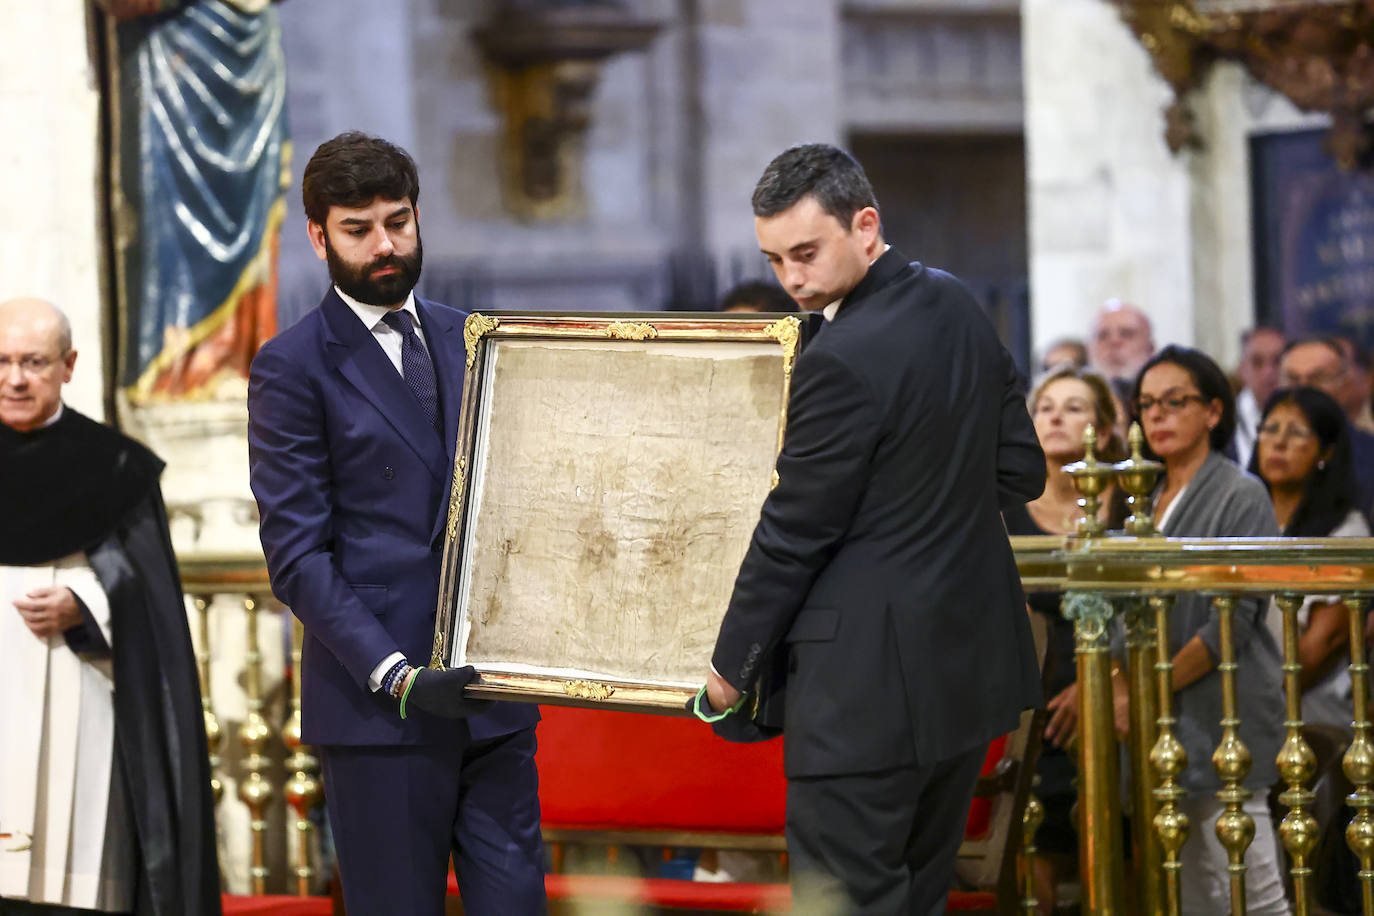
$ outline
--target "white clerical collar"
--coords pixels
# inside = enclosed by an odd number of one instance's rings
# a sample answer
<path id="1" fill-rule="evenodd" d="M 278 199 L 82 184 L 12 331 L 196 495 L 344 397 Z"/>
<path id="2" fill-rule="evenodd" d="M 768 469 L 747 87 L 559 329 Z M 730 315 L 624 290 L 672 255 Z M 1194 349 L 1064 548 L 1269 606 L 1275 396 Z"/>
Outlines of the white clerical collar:
<path id="1" fill-rule="evenodd" d="M 822 311 L 826 321 L 833 321 L 842 303 L 844 297 L 840 297 L 825 306 Z M 885 244 L 885 247 L 878 257 L 870 261 L 869 268 L 871 268 L 876 261 L 891 248 L 891 244 Z"/>
<path id="2" fill-rule="evenodd" d="M 63 414 L 64 410 L 63 404 L 59 401 L 57 408 L 53 414 L 37 428 L 45 428 L 53 425 L 59 421 Z"/>
<path id="3" fill-rule="evenodd" d="M 369 331 L 374 330 L 386 314 L 393 310 L 387 307 L 362 303 L 351 297 L 335 286 L 334 290 L 339 297 L 354 313 Z M 416 326 L 422 326 L 415 304 L 413 290 L 407 297 L 400 309 L 410 314 Z"/>

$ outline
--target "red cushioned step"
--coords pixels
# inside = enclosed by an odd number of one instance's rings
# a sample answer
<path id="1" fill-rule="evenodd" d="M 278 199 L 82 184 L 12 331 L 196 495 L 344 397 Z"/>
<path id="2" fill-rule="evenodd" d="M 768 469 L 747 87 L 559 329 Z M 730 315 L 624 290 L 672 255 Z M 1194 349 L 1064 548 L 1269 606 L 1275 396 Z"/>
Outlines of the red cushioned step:
<path id="1" fill-rule="evenodd" d="M 954 890 L 949 893 L 946 905 L 946 912 L 997 912 L 997 898 L 995 893 L 979 891 L 964 891 Z"/>
<path id="2" fill-rule="evenodd" d="M 327 897 L 304 897 L 275 895 L 263 896 L 243 896 L 224 894 L 222 898 L 224 916 L 332 916 L 332 901 Z"/>
<path id="3" fill-rule="evenodd" d="M 784 831 L 786 783 L 782 771 L 782 740 L 751 744 L 731 744 L 715 736 L 709 727 L 697 719 L 548 706 L 540 708 L 543 718 L 538 728 L 541 817 L 544 828 L 669 830 L 779 834 Z"/>
<path id="4" fill-rule="evenodd" d="M 977 839 L 985 835 L 989 826 L 991 815 L 991 799 L 974 798 L 971 805 L 965 828 L 965 838 L 970 839 Z M 980 772 L 981 777 L 991 774 L 1004 755 L 1007 739 L 1003 736 L 994 740 L 990 745 Z"/>
<path id="5" fill-rule="evenodd" d="M 788 885 L 772 884 L 698 882 L 674 879 L 587 875 L 547 875 L 546 889 L 550 899 L 570 899 L 592 903 L 597 901 L 631 903 L 655 907 L 752 913 L 788 913 L 792 907 Z"/>

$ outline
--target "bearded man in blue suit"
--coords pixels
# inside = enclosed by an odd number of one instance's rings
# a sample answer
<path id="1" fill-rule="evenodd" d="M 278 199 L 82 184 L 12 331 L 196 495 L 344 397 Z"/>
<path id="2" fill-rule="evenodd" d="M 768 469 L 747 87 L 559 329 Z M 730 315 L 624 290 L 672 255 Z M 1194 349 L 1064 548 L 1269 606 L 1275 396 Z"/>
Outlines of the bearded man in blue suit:
<path id="1" fill-rule="evenodd" d="M 546 909 L 535 762 L 536 707 L 469 700 L 462 695 L 473 669 L 425 670 L 433 640 L 446 502 L 453 467 L 462 390 L 464 312 L 413 296 L 422 265 L 416 166 L 407 152 L 384 140 L 350 131 L 319 146 L 306 168 L 302 188 L 309 238 L 318 257 L 327 262 L 332 285 L 319 307 L 265 345 L 252 363 L 248 398 L 251 484 L 260 509 L 260 533 L 275 594 L 305 625 L 302 691 L 304 740 L 319 748 L 347 910 L 358 916 L 443 913 L 448 863 L 451 853 L 466 913 L 539 914 Z"/>

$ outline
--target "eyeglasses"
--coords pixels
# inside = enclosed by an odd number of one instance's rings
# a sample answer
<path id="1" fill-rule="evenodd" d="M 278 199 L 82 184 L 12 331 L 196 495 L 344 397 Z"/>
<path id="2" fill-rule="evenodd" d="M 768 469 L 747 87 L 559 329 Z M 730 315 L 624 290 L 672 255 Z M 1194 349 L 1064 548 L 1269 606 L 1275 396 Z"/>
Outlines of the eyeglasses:
<path id="1" fill-rule="evenodd" d="M 1282 426 L 1274 421 L 1258 427 L 1258 435 L 1265 438 L 1274 440 L 1285 439 L 1292 439 L 1300 442 L 1315 438 L 1315 433 L 1308 429 L 1294 425 Z"/>
<path id="2" fill-rule="evenodd" d="M 58 358 L 34 355 L 28 355 L 16 358 L 0 355 L 0 377 L 8 373 L 15 364 L 25 374 L 31 376 L 40 376 L 61 360 Z"/>
<path id="3" fill-rule="evenodd" d="M 1145 414 L 1158 405 L 1167 412 L 1176 412 L 1182 410 L 1189 402 L 1194 401 L 1200 404 L 1206 404 L 1208 399 L 1198 394 L 1171 394 L 1158 399 L 1148 396 L 1141 397 L 1136 402 L 1135 406 L 1138 414 Z"/>

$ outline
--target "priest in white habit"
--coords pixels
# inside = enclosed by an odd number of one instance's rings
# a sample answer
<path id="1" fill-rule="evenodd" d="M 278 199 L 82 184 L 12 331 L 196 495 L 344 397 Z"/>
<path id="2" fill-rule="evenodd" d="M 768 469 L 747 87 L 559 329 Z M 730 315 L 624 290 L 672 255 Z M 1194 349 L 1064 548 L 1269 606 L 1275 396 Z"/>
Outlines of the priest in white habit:
<path id="1" fill-rule="evenodd" d="M 61 386 L 71 379 L 76 359 L 68 320 L 52 304 L 24 298 L 0 305 L 0 657 L 0 914 L 130 913 L 151 916 L 198 916 L 221 913 L 209 768 L 194 655 L 158 481 L 164 464 L 143 445 L 62 405 Z"/>

